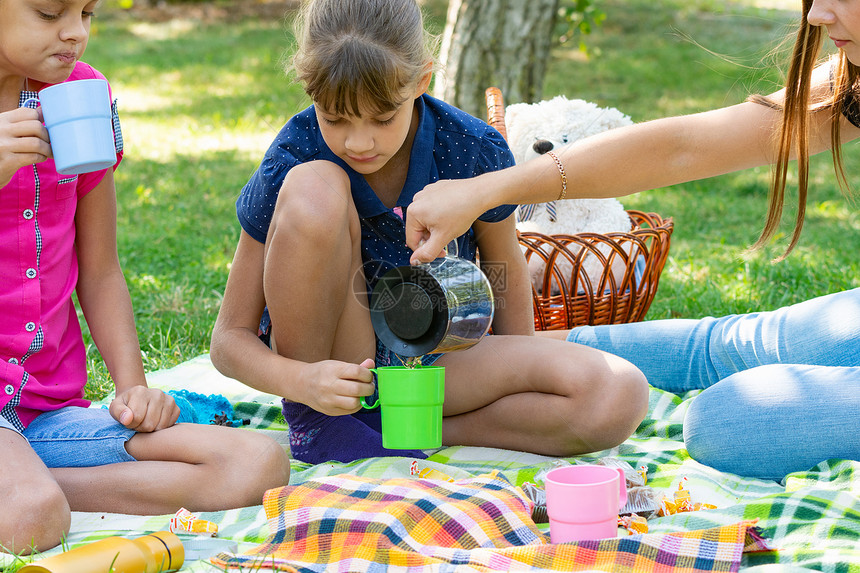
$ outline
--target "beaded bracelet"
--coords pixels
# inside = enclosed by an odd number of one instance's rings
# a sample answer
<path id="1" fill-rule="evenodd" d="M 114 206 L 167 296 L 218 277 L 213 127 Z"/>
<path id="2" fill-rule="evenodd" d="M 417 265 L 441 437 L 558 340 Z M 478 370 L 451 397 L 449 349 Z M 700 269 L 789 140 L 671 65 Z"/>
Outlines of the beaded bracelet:
<path id="1" fill-rule="evenodd" d="M 561 200 L 565 199 L 567 187 L 567 179 L 565 170 L 561 162 L 555 153 L 551 151 L 547 151 L 546 154 L 550 156 L 554 161 L 559 171 L 562 181 L 562 188 L 560 193 L 556 200 Z"/>

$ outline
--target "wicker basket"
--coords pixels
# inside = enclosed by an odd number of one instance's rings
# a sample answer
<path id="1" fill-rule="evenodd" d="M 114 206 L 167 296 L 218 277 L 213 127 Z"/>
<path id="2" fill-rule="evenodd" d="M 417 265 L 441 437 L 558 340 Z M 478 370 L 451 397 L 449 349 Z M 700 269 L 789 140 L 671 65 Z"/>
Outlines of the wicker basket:
<path id="1" fill-rule="evenodd" d="M 656 293 L 661 272 L 667 260 L 674 223 L 671 218 L 665 219 L 655 213 L 628 210 L 633 228 L 627 233 L 552 235 L 527 232 L 519 233 L 519 241 L 533 273 L 538 272 L 537 288 L 533 283 L 535 326 L 537 330 L 567 329 L 582 325 L 614 324 L 638 321 L 643 319 Z M 488 122 L 506 138 L 503 98 L 499 89 L 490 87 L 486 92 Z M 602 268 L 602 273 L 586 272 L 587 267 L 594 267 L 596 261 Z"/>

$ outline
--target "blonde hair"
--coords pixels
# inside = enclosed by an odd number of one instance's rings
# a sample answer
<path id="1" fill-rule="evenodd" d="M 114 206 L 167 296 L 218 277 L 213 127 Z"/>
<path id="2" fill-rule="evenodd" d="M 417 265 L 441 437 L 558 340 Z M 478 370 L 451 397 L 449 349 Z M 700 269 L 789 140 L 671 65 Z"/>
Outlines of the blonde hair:
<path id="1" fill-rule="evenodd" d="M 404 101 L 406 89 L 416 85 L 432 65 L 436 39 L 424 29 L 423 13 L 415 0 L 312 0 L 304 4 L 297 22 L 298 48 L 289 66 L 314 102 L 328 112 L 340 115 L 359 116 L 361 107 L 372 113 L 384 113 L 394 110 Z"/>
<path id="2" fill-rule="evenodd" d="M 798 168 L 798 202 L 794 230 L 785 252 L 778 259 L 784 259 L 798 243 L 803 225 L 807 200 L 809 176 L 809 116 L 811 112 L 829 109 L 831 114 L 831 144 L 834 168 L 840 186 L 847 195 L 850 189 L 845 175 L 841 153 L 840 120 L 846 104 L 846 98 L 854 98 L 858 90 L 858 67 L 849 62 L 843 51 L 832 58 L 832 92 L 820 101 L 812 101 L 810 94 L 812 72 L 818 63 L 824 34 L 819 26 L 810 25 L 807 18 L 812 5 L 812 0 L 803 0 L 802 15 L 786 80 L 784 103 L 780 106 L 765 96 L 753 96 L 749 100 L 782 110 L 782 120 L 778 137 L 779 145 L 768 202 L 767 218 L 762 233 L 751 249 L 759 249 L 773 238 L 781 221 L 791 150 L 795 149 Z"/>

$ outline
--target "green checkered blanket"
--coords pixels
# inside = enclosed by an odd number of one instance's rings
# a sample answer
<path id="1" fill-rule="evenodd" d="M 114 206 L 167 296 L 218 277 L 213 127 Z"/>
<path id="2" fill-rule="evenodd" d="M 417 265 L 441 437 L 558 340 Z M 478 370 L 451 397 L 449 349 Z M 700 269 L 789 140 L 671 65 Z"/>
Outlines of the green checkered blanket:
<path id="1" fill-rule="evenodd" d="M 616 448 L 566 460 L 578 463 L 593 462 L 610 457 L 625 461 L 635 468 L 647 467 L 648 484 L 671 499 L 681 480 L 695 502 L 711 504 L 718 508 L 649 519 L 649 533 L 665 533 L 710 528 L 755 519 L 762 534 L 776 551 L 743 554 L 742 568 L 773 563 L 833 572 L 860 572 L 860 461 L 827 460 L 804 472 L 790 474 L 782 483 L 746 478 L 714 470 L 689 458 L 682 440 L 682 419 L 695 393 L 679 396 L 652 388 L 648 416 L 632 437 Z M 152 373 L 148 377 L 151 386 L 168 389 L 184 388 L 194 392 L 225 395 L 234 406 L 235 416 L 249 421 L 245 427 L 266 432 L 288 446 L 287 431 L 276 397 L 262 394 L 217 373 L 205 355 L 171 369 Z M 496 470 L 515 485 L 534 481 L 536 475 L 558 463 L 557 459 L 520 452 L 476 447 L 448 447 L 435 452 L 419 466 L 435 469 L 457 480 Z M 218 537 L 208 539 L 182 534 L 188 555 L 183 571 L 213 571 L 206 558 L 221 551 L 244 552 L 264 542 L 269 533 L 262 505 L 220 512 L 201 512 L 200 517 L 219 525 Z M 73 512 L 69 547 L 113 535 L 132 537 L 167 528 L 170 516 L 139 516 Z M 346 473 L 373 478 L 407 478 L 414 470 L 412 458 L 375 458 L 353 462 L 310 465 L 294 461 L 290 481 L 291 486 L 316 478 Z M 0 570 L 13 560 L 0 556 Z"/>

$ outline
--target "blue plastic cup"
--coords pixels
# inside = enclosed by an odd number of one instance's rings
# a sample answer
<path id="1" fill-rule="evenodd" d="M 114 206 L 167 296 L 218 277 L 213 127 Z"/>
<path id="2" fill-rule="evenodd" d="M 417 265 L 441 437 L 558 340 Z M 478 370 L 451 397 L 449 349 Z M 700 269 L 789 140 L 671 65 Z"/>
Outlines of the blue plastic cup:
<path id="1" fill-rule="evenodd" d="M 108 83 L 101 79 L 85 79 L 58 84 L 42 89 L 39 95 L 44 120 L 50 139 L 56 169 L 59 174 L 70 175 L 97 171 L 113 166 L 116 161 L 116 151 L 112 123 L 112 116 Z"/>

